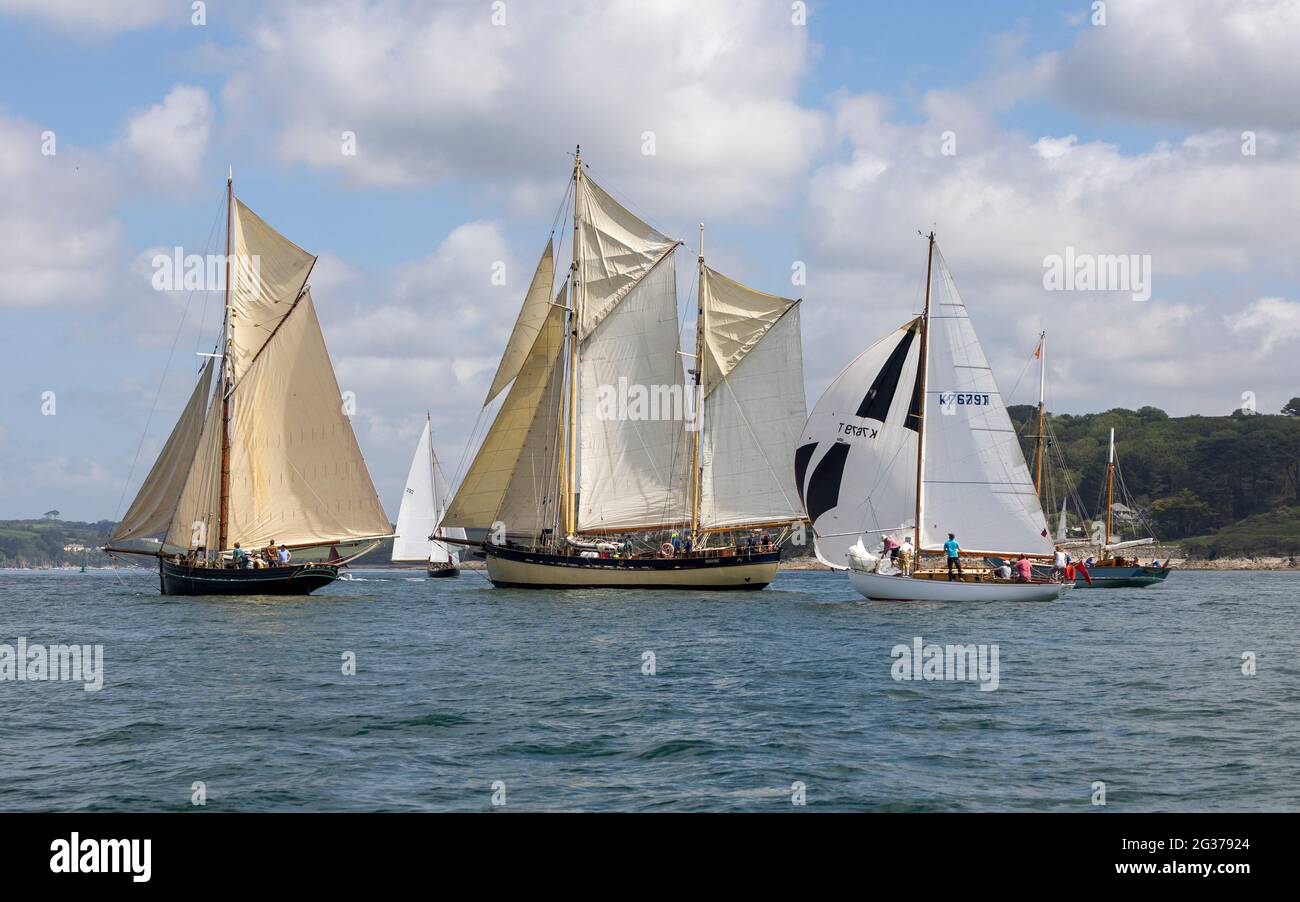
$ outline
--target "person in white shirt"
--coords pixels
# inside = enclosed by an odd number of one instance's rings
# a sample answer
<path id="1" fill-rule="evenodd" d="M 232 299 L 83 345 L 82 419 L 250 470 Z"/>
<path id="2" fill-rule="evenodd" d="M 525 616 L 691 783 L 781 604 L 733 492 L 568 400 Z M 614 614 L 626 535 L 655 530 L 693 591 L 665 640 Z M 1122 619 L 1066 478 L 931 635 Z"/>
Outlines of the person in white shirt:
<path id="1" fill-rule="evenodd" d="M 1057 547 L 1054 554 L 1054 567 L 1057 578 L 1064 578 L 1067 569 L 1070 561 L 1070 557 L 1064 549 Z"/>

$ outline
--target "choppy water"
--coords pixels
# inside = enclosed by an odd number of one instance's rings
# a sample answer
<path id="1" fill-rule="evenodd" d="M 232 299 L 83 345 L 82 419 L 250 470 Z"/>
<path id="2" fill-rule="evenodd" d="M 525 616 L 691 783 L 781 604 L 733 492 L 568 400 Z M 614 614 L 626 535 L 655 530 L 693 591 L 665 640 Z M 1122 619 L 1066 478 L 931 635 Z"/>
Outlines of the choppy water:
<path id="1" fill-rule="evenodd" d="M 1105 781 L 1107 810 L 1267 810 L 1300 808 L 1300 573 L 1176 573 L 1157 590 L 1074 591 L 1063 603 L 958 605 L 865 602 L 835 573 L 784 571 L 768 591 L 736 594 L 546 593 L 491 589 L 479 573 L 438 581 L 393 571 L 367 572 L 304 600 L 162 598 L 148 573 L 0 572 L 0 642 L 103 644 L 104 689 L 85 693 L 79 683 L 0 682 L 0 809 L 187 810 L 195 780 L 206 784 L 208 810 L 489 810 L 495 781 L 503 781 L 507 810 L 791 810 L 792 784 L 803 783 L 809 808 L 868 810 L 1092 810 L 1093 781 Z M 896 682 L 891 649 L 920 635 L 927 642 L 998 645 L 999 688 L 982 692 L 974 682 Z M 1256 654 L 1257 675 L 1242 675 L 1243 652 Z M 341 673 L 344 652 L 356 653 L 357 675 Z M 656 674 L 642 673 L 646 651 L 654 652 Z"/>

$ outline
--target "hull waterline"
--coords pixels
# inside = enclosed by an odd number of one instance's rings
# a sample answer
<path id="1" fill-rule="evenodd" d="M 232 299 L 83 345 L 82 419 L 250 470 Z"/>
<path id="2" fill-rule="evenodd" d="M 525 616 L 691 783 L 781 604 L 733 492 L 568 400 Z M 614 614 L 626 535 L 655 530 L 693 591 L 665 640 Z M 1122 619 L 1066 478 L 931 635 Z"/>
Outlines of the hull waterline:
<path id="1" fill-rule="evenodd" d="M 460 572 L 459 568 L 455 566 L 444 566 L 440 567 L 431 567 L 427 568 L 427 578 L 451 578 L 458 577 Z"/>
<path id="2" fill-rule="evenodd" d="M 1141 588 L 1161 585 L 1171 572 L 1171 568 L 1131 567 L 1097 567 L 1089 569 L 1091 584 L 1081 576 L 1076 577 L 1075 588 Z"/>
<path id="3" fill-rule="evenodd" d="M 576 589 L 581 588 L 709 590 L 757 590 L 766 587 L 776 575 L 780 553 L 776 551 L 748 555 L 643 559 L 589 558 L 545 553 L 485 544 L 484 550 L 489 578 L 495 586 L 502 588 Z"/>
<path id="4" fill-rule="evenodd" d="M 898 575 L 885 575 L 849 569 L 849 578 L 854 588 L 865 597 L 873 600 L 924 601 L 1055 601 L 1072 587 L 1063 583 L 1019 583 L 995 581 L 971 582 L 916 578 Z"/>
<path id="5" fill-rule="evenodd" d="M 334 581 L 338 576 L 338 567 L 326 564 L 307 564 L 261 569 L 228 569 L 192 567 L 160 560 L 160 589 L 162 595 L 306 595 Z"/>

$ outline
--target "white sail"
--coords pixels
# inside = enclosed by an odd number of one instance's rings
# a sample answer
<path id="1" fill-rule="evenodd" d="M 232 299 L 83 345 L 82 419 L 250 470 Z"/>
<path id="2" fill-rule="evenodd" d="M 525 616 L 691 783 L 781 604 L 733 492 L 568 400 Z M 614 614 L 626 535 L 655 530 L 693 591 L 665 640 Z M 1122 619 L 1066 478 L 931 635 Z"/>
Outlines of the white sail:
<path id="1" fill-rule="evenodd" d="M 457 527 L 447 527 L 442 524 L 451 496 L 451 492 L 436 455 L 432 448 L 430 438 L 430 454 L 433 470 L 433 497 L 435 516 L 435 526 L 431 535 L 464 540 L 466 537 L 465 529 Z M 460 558 L 459 553 L 460 546 L 440 542 L 435 539 L 430 544 L 427 560 L 436 563 L 459 563 Z"/>
<path id="2" fill-rule="evenodd" d="M 795 449 L 806 418 L 798 302 L 755 291 L 704 267 L 704 410 L 701 440 L 700 523 L 705 529 L 795 520 L 803 516 L 793 474 Z"/>
<path id="3" fill-rule="evenodd" d="M 962 299 L 940 254 L 934 254 L 938 273 L 929 321 L 924 473 L 921 544 L 922 550 L 939 550 L 952 532 L 962 547 L 973 551 L 1048 554 L 1052 552 L 1044 515 L 1017 436 Z"/>
<path id="4" fill-rule="evenodd" d="M 580 282 L 583 292 L 580 338 L 586 339 L 620 301 L 660 260 L 677 246 L 678 242 L 663 235 L 622 206 L 589 178 L 583 176 L 580 194 Z"/>
<path id="5" fill-rule="evenodd" d="M 438 524 L 438 512 L 435 507 L 434 469 L 430 422 L 426 419 L 408 473 L 399 510 L 392 553 L 392 561 L 428 561 L 433 542 L 429 538 Z"/>
<path id="6" fill-rule="evenodd" d="M 209 357 L 188 402 L 152 468 L 142 483 L 134 500 L 110 537 L 110 543 L 162 535 L 168 531 L 202 435 L 215 358 Z"/>
<path id="7" fill-rule="evenodd" d="M 794 472 L 802 503 L 815 532 L 818 556 L 834 565 L 845 566 L 848 551 L 866 534 L 868 548 L 885 533 L 901 534 L 912 529 L 915 522 L 915 490 L 920 318 L 899 328 L 863 352 L 838 375 L 814 407 L 795 453 Z"/>
<path id="8" fill-rule="evenodd" d="M 1056 539 L 1058 542 L 1066 540 L 1067 536 L 1067 500 L 1063 499 L 1061 509 L 1058 520 L 1056 535 Z"/>
<path id="9" fill-rule="evenodd" d="M 527 526 L 498 517 L 508 500 L 508 493 L 521 459 L 532 460 L 524 452 L 530 445 L 530 435 L 538 434 L 533 424 L 540 417 L 553 417 L 558 422 L 558 413 L 543 406 L 548 387 L 554 383 L 556 369 L 564 343 L 565 310 L 553 305 L 546 320 L 516 377 L 494 421 L 459 487 L 443 522 L 447 526 L 489 529 L 500 519 L 509 535 L 519 535 Z"/>
<path id="10" fill-rule="evenodd" d="M 603 317 L 580 346 L 580 492 L 577 528 L 581 531 L 615 531 L 654 527 L 688 521 L 689 451 L 685 427 L 687 401 L 682 370 L 679 360 L 675 265 L 671 254 L 652 268 Z"/>

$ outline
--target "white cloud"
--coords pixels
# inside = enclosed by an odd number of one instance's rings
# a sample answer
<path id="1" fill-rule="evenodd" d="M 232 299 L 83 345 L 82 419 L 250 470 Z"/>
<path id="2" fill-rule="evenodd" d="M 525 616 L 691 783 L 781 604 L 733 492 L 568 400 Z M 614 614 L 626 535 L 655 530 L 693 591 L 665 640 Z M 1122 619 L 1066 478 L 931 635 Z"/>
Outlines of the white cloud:
<path id="1" fill-rule="evenodd" d="M 1056 400 L 1075 410 L 1114 404 L 1161 403 L 1176 411 L 1230 410 L 1240 394 L 1239 378 L 1261 393 L 1286 391 L 1276 366 L 1251 358 L 1229 365 L 1220 320 L 1248 303 L 1240 287 L 1224 287 L 1243 278 L 1285 275 L 1293 257 L 1293 197 L 1300 193 L 1300 136 L 1261 135 L 1263 151 L 1256 157 L 1242 157 L 1237 134 L 1217 130 L 1131 154 L 1104 142 L 1080 142 L 1075 135 L 1031 138 L 996 128 L 975 102 L 947 95 L 921 124 L 895 120 L 878 96 L 843 97 L 837 108 L 836 130 L 846 141 L 845 153 L 814 172 L 802 231 L 810 259 L 805 324 L 813 395 L 855 353 L 920 307 L 926 249 L 916 232 L 937 225 L 938 236 L 998 373 L 1005 379 L 1020 371 L 1041 327 L 1055 334 L 1053 364 L 1071 376 L 1054 391 Z M 1048 292 L 1043 289 L 1044 259 L 1071 246 L 1079 253 L 1151 255 L 1153 300 L 1136 305 L 1125 292 Z M 1300 339 L 1285 324 L 1291 307 L 1255 305 L 1240 322 L 1243 329 L 1268 320 L 1278 351 Z M 939 153 L 942 130 L 957 120 L 957 155 Z M 1203 297 L 1196 287 L 1207 278 L 1223 290 L 1224 297 Z M 1219 375 L 1231 365 L 1233 385 Z"/>
<path id="2" fill-rule="evenodd" d="M 30 307 L 55 304 L 75 309 L 102 299 L 105 279 L 122 230 L 112 211 L 119 184 L 115 173 L 99 154 L 62 143 L 58 134 L 32 122 L 0 115 L 0 184 L 4 185 L 4 201 L 0 205 L 0 307 Z M 52 144 L 55 154 L 43 153 Z"/>
<path id="3" fill-rule="evenodd" d="M 1085 111 L 1126 116 L 1146 121 L 1180 123 L 1193 128 L 1300 129 L 1300 53 L 1296 53 L 1300 30 L 1300 2 L 1292 0 L 1115 0 L 1107 4 L 1107 24 L 1093 27 L 1085 18 L 1076 44 L 1070 50 L 1047 56 L 1046 87 L 1051 95 Z"/>
<path id="4" fill-rule="evenodd" d="M 688 0 L 508 4 L 506 25 L 493 26 L 490 5 L 442 3 L 395 6 L 342 0 L 326 4 L 276 6 L 252 31 L 255 50 L 223 92 L 236 122 L 269 135 L 281 160 L 337 170 L 356 182 L 374 185 L 428 184 L 454 178 L 517 179 L 524 195 L 539 180 L 554 198 L 569 166 L 565 153 L 580 142 L 593 169 L 636 197 L 656 197 L 656 211 L 769 210 L 795 188 L 810 156 L 821 144 L 824 117 L 800 106 L 795 96 L 807 56 L 807 29 L 791 26 L 788 11 L 754 0 L 702 4 Z M 356 133 L 357 155 L 342 153 L 342 132 Z M 655 155 L 642 154 L 646 132 L 654 132 Z"/>
<path id="5" fill-rule="evenodd" d="M 1226 318 L 1229 329 L 1234 333 L 1248 336 L 1254 339 L 1265 353 L 1271 351 L 1276 345 L 1300 339 L 1300 302 L 1292 301 L 1278 297 L 1266 297 L 1258 300 L 1245 309 Z"/>
<path id="6" fill-rule="evenodd" d="M 203 163 L 210 138 L 213 110 L 207 92 L 201 87 L 179 84 L 173 87 L 162 101 L 132 115 L 126 123 L 124 136 L 115 148 L 142 177 L 157 184 L 166 185 L 173 183 L 188 185 L 195 181 Z"/>
<path id="7" fill-rule="evenodd" d="M 154 26 L 172 20 L 188 23 L 191 15 L 189 3 L 177 3 L 172 0 L 0 0 L 0 12 L 39 21 L 74 33 L 105 35 Z"/>

